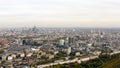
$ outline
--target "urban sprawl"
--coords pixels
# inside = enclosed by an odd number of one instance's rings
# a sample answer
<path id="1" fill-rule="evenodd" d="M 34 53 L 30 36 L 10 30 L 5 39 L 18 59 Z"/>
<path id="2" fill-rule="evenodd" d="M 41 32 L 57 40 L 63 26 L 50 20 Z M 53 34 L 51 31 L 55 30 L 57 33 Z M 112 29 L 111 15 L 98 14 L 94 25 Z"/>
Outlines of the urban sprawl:
<path id="1" fill-rule="evenodd" d="M 41 68 L 48 67 L 52 65 L 62 64 L 76 62 L 81 63 L 82 61 L 86 61 L 97 58 L 102 52 L 103 54 L 107 53 L 109 54 L 120 53 L 120 29 L 110 28 L 48 28 L 42 27 L 44 28 L 37 27 L 27 28 L 29 27 L 26 27 L 22 28 L 17 28 L 1 29 L 0 32 L 0 67 L 3 68 L 34 68 L 35 65 L 37 68 Z"/>

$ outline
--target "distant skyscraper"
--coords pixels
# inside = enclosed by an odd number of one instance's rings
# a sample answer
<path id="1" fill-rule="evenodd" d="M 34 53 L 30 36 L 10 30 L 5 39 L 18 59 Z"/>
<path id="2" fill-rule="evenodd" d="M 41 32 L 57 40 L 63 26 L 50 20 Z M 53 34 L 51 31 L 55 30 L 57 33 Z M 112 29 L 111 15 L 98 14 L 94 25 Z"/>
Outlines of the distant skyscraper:
<path id="1" fill-rule="evenodd" d="M 73 38 L 69 37 L 69 44 L 73 43 Z"/>
<path id="2" fill-rule="evenodd" d="M 32 28 L 32 32 L 37 33 L 38 31 L 37 27 L 35 26 Z"/>
<path id="3" fill-rule="evenodd" d="M 24 39 L 23 41 L 22 39 L 22 44 L 25 45 L 27 45 L 27 41 Z"/>
<path id="4" fill-rule="evenodd" d="M 59 42 L 59 45 L 64 45 L 65 44 L 65 40 L 61 39 Z"/>

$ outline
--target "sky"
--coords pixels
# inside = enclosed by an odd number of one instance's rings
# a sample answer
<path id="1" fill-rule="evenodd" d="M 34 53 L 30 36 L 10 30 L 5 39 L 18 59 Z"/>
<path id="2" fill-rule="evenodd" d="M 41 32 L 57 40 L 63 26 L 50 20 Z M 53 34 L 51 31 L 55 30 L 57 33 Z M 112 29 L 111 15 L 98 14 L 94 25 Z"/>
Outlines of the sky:
<path id="1" fill-rule="evenodd" d="M 26 27 L 33 26 L 50 27 L 120 27 L 120 0 L 0 0 L 0 27 Z"/>

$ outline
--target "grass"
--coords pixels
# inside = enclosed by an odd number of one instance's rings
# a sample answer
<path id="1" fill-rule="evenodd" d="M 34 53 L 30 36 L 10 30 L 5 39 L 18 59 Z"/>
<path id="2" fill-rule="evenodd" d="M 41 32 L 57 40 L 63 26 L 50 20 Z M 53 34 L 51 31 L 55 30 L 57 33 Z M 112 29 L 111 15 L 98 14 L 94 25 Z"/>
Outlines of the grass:
<path id="1" fill-rule="evenodd" d="M 104 66 L 103 68 L 116 68 L 115 64 L 116 65 L 120 63 L 120 58 L 118 59 L 116 59 Z M 120 67 L 119 66 L 119 68 L 120 68 Z"/>

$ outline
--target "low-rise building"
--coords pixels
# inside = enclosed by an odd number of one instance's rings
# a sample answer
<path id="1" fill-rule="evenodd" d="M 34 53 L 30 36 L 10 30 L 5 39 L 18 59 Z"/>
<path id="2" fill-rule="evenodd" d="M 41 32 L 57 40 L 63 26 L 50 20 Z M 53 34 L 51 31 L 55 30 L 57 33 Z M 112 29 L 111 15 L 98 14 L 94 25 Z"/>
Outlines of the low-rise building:
<path id="1" fill-rule="evenodd" d="M 54 57 L 54 55 L 49 55 L 48 57 L 49 59 L 53 59 Z"/>
<path id="2" fill-rule="evenodd" d="M 26 56 L 25 55 L 24 53 L 18 53 L 18 56 L 22 58 Z"/>
<path id="3" fill-rule="evenodd" d="M 76 56 L 81 56 L 80 52 L 76 52 L 75 55 Z"/>
<path id="4" fill-rule="evenodd" d="M 5 61 L 7 57 L 7 55 L 2 55 L 1 53 L 0 57 L 1 61 Z"/>
<path id="5" fill-rule="evenodd" d="M 33 53 L 29 53 L 25 56 L 27 57 L 31 57 Z"/>
<path id="6" fill-rule="evenodd" d="M 10 61 L 14 58 L 11 56 L 7 56 L 7 60 Z"/>

